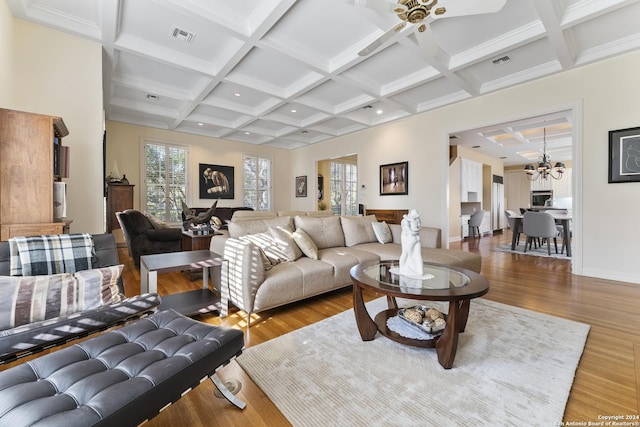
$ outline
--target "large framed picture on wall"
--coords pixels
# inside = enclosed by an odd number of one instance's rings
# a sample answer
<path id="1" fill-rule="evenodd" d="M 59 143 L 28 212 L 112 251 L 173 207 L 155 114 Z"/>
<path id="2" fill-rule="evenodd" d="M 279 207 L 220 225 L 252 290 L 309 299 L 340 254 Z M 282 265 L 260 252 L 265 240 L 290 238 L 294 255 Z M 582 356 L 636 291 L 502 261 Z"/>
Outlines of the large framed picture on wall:
<path id="1" fill-rule="evenodd" d="M 208 164 L 199 164 L 199 197 L 202 199 L 234 199 L 234 167 Z"/>
<path id="2" fill-rule="evenodd" d="M 408 195 L 408 162 L 397 163 L 382 165 L 380 167 L 380 195 Z"/>

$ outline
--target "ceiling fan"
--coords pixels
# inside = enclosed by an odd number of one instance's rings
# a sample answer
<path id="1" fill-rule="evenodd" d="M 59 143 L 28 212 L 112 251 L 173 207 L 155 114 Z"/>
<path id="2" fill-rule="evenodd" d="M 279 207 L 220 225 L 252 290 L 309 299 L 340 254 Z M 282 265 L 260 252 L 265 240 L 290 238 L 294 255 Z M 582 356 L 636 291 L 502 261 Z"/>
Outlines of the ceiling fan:
<path id="1" fill-rule="evenodd" d="M 507 0 L 399 0 L 395 3 L 384 0 L 351 0 L 356 6 L 368 8 L 378 12 L 387 13 L 395 13 L 401 22 L 394 26 L 358 53 L 359 56 L 366 56 L 373 52 L 410 24 L 414 25 L 414 31 L 422 54 L 428 57 L 434 57 L 438 52 L 438 47 L 435 41 L 429 24 L 435 20 L 441 18 L 490 13 L 498 12 L 505 4 Z"/>

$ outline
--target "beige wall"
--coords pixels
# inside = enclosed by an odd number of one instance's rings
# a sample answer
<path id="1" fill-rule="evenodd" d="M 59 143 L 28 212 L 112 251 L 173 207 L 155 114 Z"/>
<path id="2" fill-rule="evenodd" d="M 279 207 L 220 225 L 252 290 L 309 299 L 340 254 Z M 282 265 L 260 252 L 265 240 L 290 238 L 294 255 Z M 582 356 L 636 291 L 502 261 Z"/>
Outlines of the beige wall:
<path id="1" fill-rule="evenodd" d="M 73 220 L 71 232 L 103 233 L 102 162 L 102 79 L 101 72 L 102 50 L 99 44 L 20 20 L 12 18 L 13 25 L 12 42 L 8 48 L 13 50 L 14 72 L 8 75 L 0 75 L 1 87 L 11 86 L 13 93 L 6 104 L 2 97 L 2 107 L 62 117 L 70 132 L 62 143 L 70 147 L 70 177 L 65 180 L 68 185 L 68 217 Z M 0 18 L 7 22 L 5 2 L 1 3 Z M 0 45 L 2 50 L 6 49 L 3 33 Z"/>
<path id="2" fill-rule="evenodd" d="M 134 186 L 134 208 L 140 209 L 141 160 L 140 156 L 143 139 L 189 146 L 189 194 L 187 204 L 196 207 L 206 207 L 212 204 L 212 199 L 199 199 L 199 163 L 234 166 L 235 199 L 219 200 L 219 206 L 244 206 L 242 181 L 243 177 L 242 159 L 244 154 L 260 155 L 273 158 L 273 178 L 274 210 L 289 210 L 290 199 L 294 196 L 294 183 L 290 169 L 290 153 L 285 150 L 227 141 L 194 135 L 115 122 L 106 121 L 107 135 L 107 175 L 111 172 L 116 161 L 120 174 L 126 174 L 127 178 Z M 312 173 L 304 173 L 312 177 Z M 311 170 L 315 170 L 315 164 Z"/>
<path id="3" fill-rule="evenodd" d="M 574 198 L 577 202 L 574 225 L 574 272 L 583 274 L 640 283 L 640 274 L 635 266 L 636 253 L 635 242 L 640 240 L 640 229 L 634 226 L 640 207 L 640 183 L 607 184 L 608 130 L 639 126 L 637 95 L 640 91 L 640 81 L 635 70 L 640 69 L 640 52 L 635 52 L 455 104 L 405 119 L 296 150 L 291 154 L 295 172 L 312 168 L 316 160 L 356 152 L 358 156 L 359 181 L 369 188 L 365 204 L 370 208 L 415 208 L 420 212 L 423 224 L 449 229 L 448 135 L 456 132 L 567 109 L 574 109 L 574 141 L 577 157 L 573 163 Z M 378 168 L 380 164 L 409 160 L 409 196 L 380 196 L 373 189 L 378 186 Z"/>
<path id="4" fill-rule="evenodd" d="M 0 2 L 0 108 L 10 108 L 14 100 L 14 73 L 15 69 L 14 62 L 14 39 L 13 26 L 14 20 L 8 6 L 7 2 Z"/>

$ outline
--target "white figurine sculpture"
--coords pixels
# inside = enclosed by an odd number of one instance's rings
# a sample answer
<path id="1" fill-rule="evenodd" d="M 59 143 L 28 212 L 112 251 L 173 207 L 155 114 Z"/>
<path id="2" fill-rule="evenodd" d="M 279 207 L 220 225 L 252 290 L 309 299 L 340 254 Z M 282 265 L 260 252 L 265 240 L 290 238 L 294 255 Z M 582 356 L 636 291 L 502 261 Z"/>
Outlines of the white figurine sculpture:
<path id="1" fill-rule="evenodd" d="M 419 234 L 421 226 L 419 215 L 414 208 L 409 213 L 404 215 L 401 224 L 402 229 L 401 240 L 402 251 L 399 263 L 399 273 L 403 275 L 414 276 L 423 276 L 423 262 Z"/>

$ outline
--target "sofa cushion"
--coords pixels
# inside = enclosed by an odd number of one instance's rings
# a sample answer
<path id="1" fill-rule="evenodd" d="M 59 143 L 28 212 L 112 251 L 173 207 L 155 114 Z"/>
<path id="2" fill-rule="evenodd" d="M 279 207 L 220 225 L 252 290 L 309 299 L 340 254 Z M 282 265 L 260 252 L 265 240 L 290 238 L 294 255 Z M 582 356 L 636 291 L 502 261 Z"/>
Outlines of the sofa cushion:
<path id="1" fill-rule="evenodd" d="M 270 227 L 269 232 L 276 242 L 280 251 L 283 255 L 286 261 L 294 261 L 300 258 L 303 254 L 301 250 L 295 241 L 293 235 L 293 230 L 289 225 L 284 227 Z"/>
<path id="2" fill-rule="evenodd" d="M 318 259 L 318 247 L 306 232 L 302 229 L 295 229 L 297 230 L 293 233 L 293 237 L 295 242 L 306 256 L 313 259 Z"/>
<path id="3" fill-rule="evenodd" d="M 234 212 L 231 218 L 231 222 L 248 221 L 267 219 L 274 218 L 278 216 L 276 212 L 270 211 L 263 211 L 243 210 L 239 210 Z"/>
<path id="4" fill-rule="evenodd" d="M 372 222 L 371 224 L 375 235 L 379 243 L 384 244 L 390 243 L 394 240 L 390 229 L 387 223 L 383 221 L 384 222 Z"/>
<path id="5" fill-rule="evenodd" d="M 361 243 L 376 242 L 377 240 L 371 224 L 376 221 L 376 217 L 373 214 L 368 216 L 344 216 L 340 217 L 342 227 L 344 234 L 345 246 L 350 247 Z"/>
<path id="6" fill-rule="evenodd" d="M 240 236 L 239 239 L 245 241 L 251 242 L 259 248 L 267 259 L 269 263 L 265 262 L 264 263 L 266 269 L 283 261 L 287 261 L 285 254 L 280 249 L 277 242 L 270 233 L 266 232 L 262 233 L 259 233 Z"/>
<path id="7" fill-rule="evenodd" d="M 228 223 L 228 229 L 230 237 L 235 238 L 250 234 L 263 233 L 268 231 L 269 227 L 289 226 L 292 227 L 293 221 L 291 217 L 283 216 L 285 217 L 275 217 L 266 219 L 262 219 L 241 221 L 232 221 Z M 241 212 L 251 212 L 249 211 L 238 211 Z"/>
<path id="8" fill-rule="evenodd" d="M 96 308 L 106 304 L 118 302 L 122 299 L 117 283 L 124 265 L 87 270 L 74 273 L 62 273 L 53 275 L 31 276 L 0 276 L 0 293 L 3 297 L 0 301 L 0 329 L 7 329 L 22 325 Z"/>
<path id="9" fill-rule="evenodd" d="M 161 220 L 152 214 L 145 212 L 144 214 L 149 220 L 154 229 L 160 229 L 171 228 L 171 226 L 167 223 L 166 222 Z"/>
<path id="10" fill-rule="evenodd" d="M 341 224 L 339 216 L 323 217 L 295 216 L 295 225 L 296 229 L 302 229 L 308 235 L 319 249 L 334 247 L 345 246 L 344 233 Z"/>

